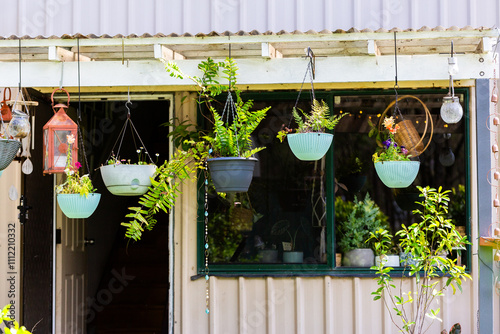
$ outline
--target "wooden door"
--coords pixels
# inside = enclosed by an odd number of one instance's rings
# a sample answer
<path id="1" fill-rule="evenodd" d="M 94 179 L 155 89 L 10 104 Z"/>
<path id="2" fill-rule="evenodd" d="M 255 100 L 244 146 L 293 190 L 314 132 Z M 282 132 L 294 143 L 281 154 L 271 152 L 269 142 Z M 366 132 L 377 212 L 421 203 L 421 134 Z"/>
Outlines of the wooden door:
<path id="1" fill-rule="evenodd" d="M 81 219 L 68 219 L 57 207 L 56 218 L 57 229 L 60 230 L 60 242 L 56 246 L 56 310 L 55 324 L 56 328 L 55 333 L 75 334 L 86 333 L 86 303 L 85 299 L 86 293 L 86 264 L 85 241 L 85 220 Z"/>

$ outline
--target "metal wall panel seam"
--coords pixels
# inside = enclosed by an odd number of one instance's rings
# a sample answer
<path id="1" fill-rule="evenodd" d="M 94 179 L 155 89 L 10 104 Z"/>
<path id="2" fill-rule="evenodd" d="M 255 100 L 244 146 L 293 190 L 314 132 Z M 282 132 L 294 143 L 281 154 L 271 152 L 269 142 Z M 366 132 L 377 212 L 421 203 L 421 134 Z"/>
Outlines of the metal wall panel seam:
<path id="1" fill-rule="evenodd" d="M 448 19 L 449 15 L 448 0 L 440 0 L 439 5 L 439 25 L 446 26 L 444 27 L 448 26 Z"/>
<path id="2" fill-rule="evenodd" d="M 491 132 L 487 130 L 485 121 L 490 113 L 491 103 L 489 98 L 490 90 L 490 84 L 489 79 L 476 79 L 476 112 L 477 118 L 476 122 L 477 132 L 477 155 L 478 167 L 477 171 L 478 197 L 478 213 L 479 235 L 487 236 L 490 235 L 490 225 L 492 221 L 492 210 L 491 206 L 492 200 L 491 187 L 486 179 L 486 175 L 491 167 Z M 479 330 L 481 334 L 488 334 L 493 333 L 493 279 L 491 270 L 486 263 L 493 263 L 492 249 L 488 247 L 479 247 L 479 255 L 481 259 L 479 278 L 479 312 L 481 326 Z"/>
<path id="3" fill-rule="evenodd" d="M 304 307 L 303 288 L 303 280 L 301 277 L 297 277 L 293 280 L 295 280 L 295 301 L 296 323 L 296 334 L 306 334 L 305 329 Z"/>
<path id="4" fill-rule="evenodd" d="M 354 0 L 353 5 L 353 11 L 352 15 L 353 19 L 353 23 L 352 26 L 355 27 L 360 27 L 361 22 L 362 24 L 361 13 L 361 0 Z"/>
<path id="5" fill-rule="evenodd" d="M 330 276 L 325 276 L 323 280 L 324 284 L 324 294 L 323 292 L 324 300 L 324 325 L 325 333 L 330 334 L 334 334 L 333 319 L 334 319 L 333 315 L 335 314 L 333 308 L 333 297 L 332 280 Z"/>
<path id="6" fill-rule="evenodd" d="M 362 298 L 361 283 L 359 277 L 355 277 L 353 280 L 353 306 L 354 334 L 363 334 L 362 327 L 362 321 L 363 317 L 362 306 L 363 305 Z"/>
<path id="7" fill-rule="evenodd" d="M 247 294 L 247 290 L 245 284 L 245 278 L 240 276 L 238 279 L 238 319 L 237 319 L 239 327 L 239 334 L 246 334 L 248 331 L 248 317 L 247 300 L 246 296 Z"/>
<path id="8" fill-rule="evenodd" d="M 267 334 L 276 334 L 276 312 L 277 294 L 274 285 L 274 279 L 271 277 L 266 277 L 266 287 L 267 309 Z"/>
<path id="9" fill-rule="evenodd" d="M 295 25 L 298 30 L 302 31 L 309 30 L 305 27 L 304 22 L 304 16 L 303 4 L 302 0 L 295 0 L 295 16 L 296 20 Z"/>
<path id="10" fill-rule="evenodd" d="M 473 281 L 472 284 L 472 288 L 470 291 L 470 299 L 472 302 L 472 308 L 470 313 L 471 333 L 479 334 L 476 331 L 477 312 L 479 303 L 479 275 L 478 244 L 477 242 L 473 242 L 471 247 L 473 256 L 472 257 L 471 273 Z M 476 128 L 475 126 L 477 117 L 476 112 L 475 89 L 471 86 L 469 89 L 469 111 L 470 145 L 470 176 L 477 175 L 477 146 L 474 141 L 477 137 Z M 470 200 L 471 206 L 471 216 L 470 220 L 471 232 L 471 240 L 478 240 L 478 213 L 477 204 L 478 202 L 477 183 L 471 176 L 470 181 L 470 189 L 471 196 Z"/>
<path id="11" fill-rule="evenodd" d="M 268 0 L 267 3 L 267 30 L 275 31 L 276 29 L 276 23 L 275 18 L 277 17 L 276 12 L 276 0 Z"/>
<path id="12" fill-rule="evenodd" d="M 410 23 L 410 27 L 416 29 L 418 26 L 419 19 L 418 10 L 419 10 L 418 5 L 417 6 L 419 0 L 410 0 L 410 14 L 411 18 Z"/>
<path id="13" fill-rule="evenodd" d="M 247 31 L 248 29 L 248 24 L 247 15 L 246 15 L 248 11 L 247 6 L 248 5 L 247 0 L 240 0 L 239 3 L 239 26 L 241 30 Z M 214 0 L 210 0 L 212 1 Z"/>
<path id="14" fill-rule="evenodd" d="M 472 26 L 475 26 L 477 21 L 476 22 L 477 17 L 476 2 L 476 0 L 469 0 L 469 8 L 468 12 L 469 16 L 469 20 L 468 24 Z"/>

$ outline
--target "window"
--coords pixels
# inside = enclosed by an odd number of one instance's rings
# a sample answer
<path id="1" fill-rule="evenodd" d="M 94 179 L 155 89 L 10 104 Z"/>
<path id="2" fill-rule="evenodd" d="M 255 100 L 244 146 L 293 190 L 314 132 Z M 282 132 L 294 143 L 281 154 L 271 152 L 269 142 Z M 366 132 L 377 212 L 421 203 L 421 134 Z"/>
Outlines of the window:
<path id="1" fill-rule="evenodd" d="M 210 272 L 222 274 L 288 274 L 292 273 L 345 274 L 372 274 L 369 268 L 342 267 L 334 254 L 339 252 L 338 245 L 341 237 L 335 227 L 335 205 L 353 201 L 355 197 L 363 199 L 367 192 L 387 217 L 392 231 L 397 231 L 403 223 L 409 225 L 414 218 L 411 212 L 416 194 L 415 185 L 427 185 L 454 190 L 450 207 L 450 214 L 463 233 L 468 233 L 468 192 L 468 100 L 467 91 L 456 89 L 464 110 L 464 119 L 456 125 L 447 125 L 438 117 L 444 90 L 400 92 L 418 96 L 428 107 L 433 119 L 434 129 L 432 139 L 424 153 L 419 156 L 421 164 L 417 179 L 411 187 L 397 190 L 386 188 L 376 175 L 371 158 L 377 145 L 374 139 L 368 136 L 370 129 L 368 118 L 377 123 L 383 111 L 394 99 L 393 91 L 316 92 L 316 98 L 327 102 L 333 114 L 348 113 L 335 129 L 334 143 L 323 160 L 310 162 L 300 161 L 294 156 L 286 142 L 280 143 L 276 138 L 276 133 L 291 121 L 291 111 L 296 99 L 296 92 L 278 93 L 247 94 L 243 99 L 253 99 L 255 108 L 272 106 L 267 117 L 255 132 L 254 142 L 259 145 L 263 145 L 267 148 L 258 154 L 259 161 L 248 193 L 230 194 L 225 198 L 220 198 L 214 192 L 209 194 L 209 219 Z M 422 134 L 425 118 L 423 109 L 415 99 L 405 99 L 398 103 L 404 117 L 415 122 L 417 130 Z M 349 164 L 357 157 L 363 164 L 361 180 L 347 181 Z M 201 273 L 204 264 L 203 245 L 203 221 L 199 219 L 199 238 L 198 266 Z M 469 250 L 456 250 L 462 263 L 470 263 Z M 310 110 L 308 94 L 301 94 L 306 98 L 300 101 L 298 107 L 305 111 Z M 290 248 L 301 253 L 289 263 L 284 256 Z M 430 136 L 423 138 L 426 146 Z M 200 190 L 200 201 L 204 196 Z"/>

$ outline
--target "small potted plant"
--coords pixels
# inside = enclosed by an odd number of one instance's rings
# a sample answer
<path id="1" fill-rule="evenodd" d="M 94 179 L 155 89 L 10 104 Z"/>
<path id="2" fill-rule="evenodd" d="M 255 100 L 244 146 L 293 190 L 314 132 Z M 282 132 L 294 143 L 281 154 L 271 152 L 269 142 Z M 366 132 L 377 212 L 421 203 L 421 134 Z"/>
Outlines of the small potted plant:
<path id="1" fill-rule="evenodd" d="M 390 188 L 405 188 L 412 184 L 418 174 L 420 163 L 419 161 L 411 161 L 408 150 L 404 147 L 397 144 L 395 139 L 395 135 L 399 129 L 399 125 L 395 123 L 393 116 L 385 118 L 383 124 L 387 132 L 387 139 L 382 143 L 383 147 L 372 156 L 377 174 L 383 183 Z"/>
<path id="2" fill-rule="evenodd" d="M 299 224 L 294 231 L 290 232 L 291 225 L 288 220 L 280 220 L 273 225 L 271 231 L 271 235 L 279 235 L 288 234 L 290 242 L 282 242 L 283 248 L 283 263 L 303 263 L 303 251 L 296 251 L 296 240 L 299 229 L 302 227 L 302 223 Z"/>
<path id="3" fill-rule="evenodd" d="M 376 270 L 378 287 L 372 294 L 375 300 L 383 299 L 386 308 L 398 317 L 390 318 L 400 332 L 409 334 L 414 333 L 423 333 L 430 324 L 428 320 L 439 319 L 439 308 L 434 309 L 432 304 L 438 299 L 442 298 L 451 286 L 454 295 L 457 288 L 461 291 L 461 284 L 466 278 L 471 279 L 470 275 L 465 272 L 465 266 L 459 265 L 453 260 L 442 256 L 443 253 L 448 252 L 457 247 L 462 247 L 469 243 L 466 236 L 461 236 L 448 216 L 449 191 L 427 187 L 417 187 L 421 193 L 420 208 L 412 212 L 419 217 L 418 221 L 409 226 L 404 225 L 396 234 L 399 239 L 398 245 L 404 253 L 412 255 L 413 261 L 405 265 L 405 269 L 410 277 L 415 276 L 414 283 L 410 284 L 412 291 L 407 292 L 402 285 L 404 280 L 400 280 L 400 286 L 395 285 L 391 276 L 392 268 L 383 266 L 382 262 L 371 269 Z M 389 243 L 378 243 L 381 254 L 386 252 Z M 390 237 L 389 232 L 385 231 L 386 239 Z M 442 277 L 446 278 L 443 282 Z"/>
<path id="4" fill-rule="evenodd" d="M 351 267 L 371 267 L 374 263 L 374 255 L 372 242 L 365 242 L 370 236 L 370 232 L 374 232 L 380 229 L 388 227 L 387 220 L 387 216 L 382 213 L 380 209 L 367 193 L 364 200 L 359 200 L 355 197 L 353 208 L 345 220 L 336 222 L 337 229 L 336 229 L 339 239 L 338 246 L 343 255 L 342 260 L 344 266 Z"/>
<path id="5" fill-rule="evenodd" d="M 74 135 L 67 135 L 67 141 L 68 145 L 67 152 L 67 159 L 65 171 L 66 176 L 66 180 L 63 184 L 56 186 L 57 200 L 59 206 L 62 212 L 69 218 L 88 218 L 96 209 L 100 200 L 101 194 L 96 193 L 88 174 L 80 176 L 78 169 L 83 166 L 78 162 L 72 163 L 71 147 L 75 140 Z"/>
<path id="6" fill-rule="evenodd" d="M 399 267 L 400 265 L 399 250 L 395 244 L 394 244 L 392 235 L 388 231 L 384 229 L 380 229 L 370 233 L 370 237 L 367 242 L 373 241 L 374 249 L 376 255 L 375 258 L 375 266 L 380 266 L 381 264 L 385 267 Z"/>
<path id="7" fill-rule="evenodd" d="M 333 134 L 329 133 L 325 133 L 325 129 L 333 130 L 340 120 L 347 114 L 336 115 L 330 116 L 329 106 L 323 101 L 320 102 L 314 98 L 311 113 L 307 114 L 300 109 L 294 107 L 292 114 L 294 119 L 298 126 L 295 133 L 288 133 L 292 131 L 286 128 L 278 133 L 277 137 L 282 141 L 287 137 L 289 145 L 292 151 L 297 158 L 304 161 L 312 161 L 321 159 L 326 153 L 331 145 L 333 138 Z"/>
<path id="8" fill-rule="evenodd" d="M 114 195 L 121 196 L 136 196 L 144 194 L 151 185 L 151 179 L 154 177 L 157 167 L 153 162 L 147 162 L 146 157 L 148 155 L 143 153 L 144 148 L 140 147 L 137 151 L 138 157 L 138 163 L 131 163 L 131 160 L 120 159 L 113 154 L 111 156 L 106 165 L 100 167 L 101 175 L 105 185 L 110 192 Z"/>

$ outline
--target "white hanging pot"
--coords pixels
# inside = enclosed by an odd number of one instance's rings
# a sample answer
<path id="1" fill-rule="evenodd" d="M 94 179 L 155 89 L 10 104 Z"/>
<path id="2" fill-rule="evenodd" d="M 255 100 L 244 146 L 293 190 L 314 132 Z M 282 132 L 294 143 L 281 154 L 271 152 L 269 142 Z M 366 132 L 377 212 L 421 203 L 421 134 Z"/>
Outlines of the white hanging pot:
<path id="1" fill-rule="evenodd" d="M 313 161 L 321 159 L 327 152 L 331 145 L 333 138 L 333 134 L 317 132 L 310 132 L 308 133 L 299 133 L 291 134 L 287 135 L 288 142 L 291 150 L 298 159 L 305 161 Z"/>
<path id="2" fill-rule="evenodd" d="M 105 185 L 110 192 L 114 195 L 121 196 L 138 196 L 146 193 L 151 184 L 151 178 L 153 178 L 156 171 L 157 166 L 152 164 L 146 165 L 114 164 L 112 165 L 107 165 L 100 168 L 102 177 Z"/>

